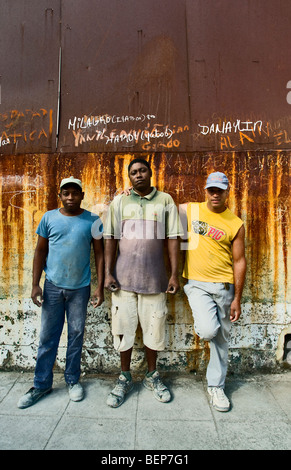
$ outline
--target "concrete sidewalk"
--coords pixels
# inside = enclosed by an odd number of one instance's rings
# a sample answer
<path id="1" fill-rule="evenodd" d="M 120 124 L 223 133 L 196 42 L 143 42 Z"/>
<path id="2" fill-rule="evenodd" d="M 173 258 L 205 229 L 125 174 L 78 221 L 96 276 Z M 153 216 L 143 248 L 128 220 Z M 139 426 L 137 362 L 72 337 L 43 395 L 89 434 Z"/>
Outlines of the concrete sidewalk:
<path id="1" fill-rule="evenodd" d="M 142 377 L 138 378 L 134 389 L 120 408 L 111 410 L 106 404 L 106 397 L 116 382 L 116 376 L 86 376 L 81 379 L 86 395 L 83 401 L 76 403 L 70 401 L 62 374 L 55 374 L 53 392 L 32 407 L 22 410 L 17 408 L 18 399 L 32 386 L 33 373 L 0 372 L 0 450 L 7 450 L 128 450 L 247 450 L 291 450 L 291 370 L 281 374 L 269 375 L 256 375 L 238 378 L 230 377 L 225 390 L 232 404 L 231 410 L 227 413 L 216 412 L 209 403 L 205 380 L 192 375 L 161 374 L 165 383 L 171 388 L 173 399 L 170 403 L 163 404 L 154 399 L 151 392 L 145 389 L 141 383 Z"/>

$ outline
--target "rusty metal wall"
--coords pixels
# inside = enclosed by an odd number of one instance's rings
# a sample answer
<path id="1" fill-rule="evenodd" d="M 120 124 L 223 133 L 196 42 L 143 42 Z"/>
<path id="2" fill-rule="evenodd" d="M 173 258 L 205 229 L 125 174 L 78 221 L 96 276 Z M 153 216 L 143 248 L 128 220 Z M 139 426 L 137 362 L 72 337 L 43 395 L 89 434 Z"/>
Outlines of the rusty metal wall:
<path id="1" fill-rule="evenodd" d="M 231 181 L 230 208 L 245 221 L 248 268 L 241 321 L 232 327 L 230 355 L 232 369 L 276 368 L 282 364 L 284 337 L 291 329 L 290 294 L 288 290 L 290 279 L 290 144 L 291 66 L 289 57 L 291 2 L 270 0 L 192 0 L 96 1 L 1 0 L 0 37 L 1 70 L 0 75 L 0 136 L 1 200 L 2 214 L 0 232 L 0 366 L 4 368 L 34 368 L 39 329 L 39 311 L 30 300 L 32 258 L 36 241 L 35 230 L 44 212 L 58 206 L 58 185 L 61 178 L 72 174 L 83 179 L 85 191 L 84 207 L 101 215 L 115 193 L 128 184 L 127 165 L 134 156 L 141 155 L 150 161 L 153 168 L 153 184 L 170 193 L 177 203 L 204 199 L 203 185 L 207 174 L 213 170 L 225 171 Z M 195 334 L 190 310 L 182 290 L 174 299 L 169 298 L 168 339 L 166 351 L 159 355 L 160 368 L 193 371 L 204 370 L 209 354 L 208 347 Z M 83 369 L 108 372 L 118 369 L 118 356 L 113 350 L 110 329 L 110 298 L 106 294 L 106 302 L 97 312 L 89 308 L 83 356 Z M 137 336 L 133 367 L 139 371 L 144 365 L 140 332 Z M 57 363 L 62 368 L 65 360 L 65 335 L 64 331 Z"/>
<path id="2" fill-rule="evenodd" d="M 189 54 L 189 79 L 190 85 L 193 144 L 195 150 L 210 151 L 214 149 L 226 151 L 281 149 L 290 148 L 290 105 L 287 100 L 290 75 L 290 62 L 286 55 L 291 36 L 290 26 L 291 14 L 291 5 L 289 1 L 259 0 L 212 1 L 204 0 L 193 1 L 189 0 L 187 4 L 187 30 Z"/>
<path id="3" fill-rule="evenodd" d="M 59 0 L 24 1 L 20 0 L 7 1 L 1 0 L 0 33 L 0 56 L 1 60 L 0 83 L 1 88 L 0 105 L 0 137 L 1 141 L 0 152 L 7 154 L 18 154 L 36 152 L 52 152 L 56 150 L 56 141 L 58 114 L 59 62 L 60 40 L 60 4 Z"/>
<path id="4" fill-rule="evenodd" d="M 150 0 L 139 2 L 128 0 L 124 2 L 113 0 L 109 2 L 86 0 L 82 2 L 76 2 L 73 10 L 68 2 L 63 2 L 62 15 L 63 26 L 62 43 L 62 124 L 60 130 L 59 151 L 64 152 L 73 152 L 165 150 L 174 146 L 174 134 L 182 125 L 184 137 L 189 136 L 189 113 L 187 75 L 187 58 L 185 24 L 185 3 L 178 0 Z M 92 15 L 92 7 L 96 13 Z M 187 132 L 183 130 L 187 126 Z"/>
<path id="5" fill-rule="evenodd" d="M 40 152 L 101 152 L 152 151 L 178 152 L 185 151 L 225 151 L 289 149 L 291 141 L 290 113 L 291 91 L 289 55 L 291 6 L 289 1 L 261 0 L 216 0 L 146 0 L 139 2 L 132 0 L 118 1 L 88 0 L 71 2 L 42 0 L 38 1 L 2 0 L 1 31 L 1 83 L 0 134 L 2 139 L 1 152 L 5 154 Z"/>

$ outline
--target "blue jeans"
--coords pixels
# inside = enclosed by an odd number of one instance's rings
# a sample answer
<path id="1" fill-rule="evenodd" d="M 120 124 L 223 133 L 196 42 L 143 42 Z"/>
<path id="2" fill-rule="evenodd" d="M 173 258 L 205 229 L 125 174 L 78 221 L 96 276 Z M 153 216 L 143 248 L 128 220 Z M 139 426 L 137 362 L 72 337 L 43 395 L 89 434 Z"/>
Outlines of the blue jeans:
<path id="1" fill-rule="evenodd" d="M 68 335 L 65 374 L 65 379 L 67 384 L 74 384 L 78 382 L 80 375 L 80 365 L 87 308 L 90 295 L 90 286 L 74 290 L 63 289 L 55 286 L 50 281 L 45 280 L 43 295 L 43 299 L 40 338 L 37 357 L 34 380 L 34 387 L 42 389 L 46 389 L 52 387 L 53 379 L 53 368 L 57 353 L 60 337 L 63 329 L 66 313 L 67 317 Z"/>
<path id="2" fill-rule="evenodd" d="M 207 370 L 207 378 L 208 386 L 224 387 L 228 363 L 228 342 L 231 325 L 230 316 L 230 308 L 234 295 L 234 284 L 229 284 L 227 290 L 224 283 L 215 283 L 190 280 L 184 287 L 193 315 L 195 332 L 201 338 L 210 343 L 210 358 Z"/>

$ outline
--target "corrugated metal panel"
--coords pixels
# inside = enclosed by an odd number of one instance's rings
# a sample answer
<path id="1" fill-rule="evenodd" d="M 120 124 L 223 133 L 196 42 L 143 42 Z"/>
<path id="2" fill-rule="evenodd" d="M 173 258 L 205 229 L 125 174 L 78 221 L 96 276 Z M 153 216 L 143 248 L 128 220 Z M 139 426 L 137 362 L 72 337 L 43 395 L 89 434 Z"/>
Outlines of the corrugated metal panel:
<path id="1" fill-rule="evenodd" d="M 1 68 L 0 77 L 1 83 L 0 118 L 0 134 L 1 142 L 0 153 L 9 154 L 14 154 L 45 151 L 50 152 L 56 149 L 56 134 L 58 99 L 60 22 L 60 0 L 40 0 L 31 2 L 20 0 L 2 0 L 1 5 L 0 28 L 0 40 Z"/>
<path id="2" fill-rule="evenodd" d="M 74 3 L 74 8 L 64 1 L 62 11 L 63 27 L 62 82 L 62 120 L 60 132 L 60 147 L 61 152 L 74 151 L 135 151 L 154 150 L 161 151 L 178 148 L 183 144 L 184 150 L 189 136 L 189 119 L 185 15 L 184 2 L 179 0 L 149 0 L 145 2 L 111 0 L 110 2 L 86 0 Z"/>
<path id="3" fill-rule="evenodd" d="M 189 68 L 193 140 L 193 149 L 198 150 L 211 150 L 234 151 L 245 150 L 290 148 L 291 135 L 290 105 L 287 100 L 288 89 L 287 84 L 291 80 L 290 55 L 289 49 L 291 40 L 291 1 L 259 0 L 187 0 L 187 28 L 189 52 Z"/>
<path id="4" fill-rule="evenodd" d="M 42 0 L 37 2 L 3 1 L 3 12 L 1 16 L 1 100 L 0 109 L 1 153 L 54 152 L 59 137 L 57 150 L 62 152 L 131 151 L 165 151 L 172 152 L 206 150 L 233 151 L 267 149 L 289 149 L 291 142 L 290 108 L 291 104 L 291 83 L 289 54 L 291 10 L 291 2 L 270 0 L 190 0 L 150 0 L 144 1 L 120 0 L 76 0 L 72 3 L 59 0 Z M 61 108 L 58 114 L 59 58 L 60 46 L 62 50 L 61 91 Z M 60 132 L 58 136 L 58 121 L 60 117 Z"/>

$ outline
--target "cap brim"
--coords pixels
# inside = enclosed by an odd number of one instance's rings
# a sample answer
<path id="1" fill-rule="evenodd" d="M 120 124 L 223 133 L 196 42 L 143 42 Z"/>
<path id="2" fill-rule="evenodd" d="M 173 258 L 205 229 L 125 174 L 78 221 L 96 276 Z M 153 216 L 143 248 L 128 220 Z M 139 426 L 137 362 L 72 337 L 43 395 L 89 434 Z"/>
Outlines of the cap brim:
<path id="1" fill-rule="evenodd" d="M 211 183 L 207 185 L 206 185 L 204 189 L 207 189 L 212 187 L 212 188 L 216 187 L 214 188 L 219 188 L 223 190 L 226 190 L 228 187 L 228 185 L 220 183 L 215 184 Z"/>
<path id="2" fill-rule="evenodd" d="M 74 182 L 65 182 L 67 183 L 63 183 L 60 187 L 61 190 L 64 186 L 67 186 L 72 185 L 76 186 L 82 190 L 82 185 L 81 187 L 78 183 Z"/>

